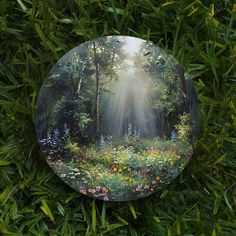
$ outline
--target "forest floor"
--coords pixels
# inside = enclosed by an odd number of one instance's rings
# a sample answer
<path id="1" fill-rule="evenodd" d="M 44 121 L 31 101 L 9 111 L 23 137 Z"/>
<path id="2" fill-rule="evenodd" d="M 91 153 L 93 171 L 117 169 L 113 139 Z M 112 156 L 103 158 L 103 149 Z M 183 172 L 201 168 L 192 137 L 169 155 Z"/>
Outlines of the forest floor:
<path id="1" fill-rule="evenodd" d="M 55 172 L 66 182 L 71 186 L 82 193 L 105 200 L 124 201 L 135 199 L 149 195 L 169 183 L 180 174 L 192 156 L 192 148 L 191 144 L 183 141 L 175 141 L 159 139 L 146 139 L 135 139 L 116 146 L 109 144 L 105 144 L 100 148 L 98 143 L 87 148 L 82 152 L 78 150 L 70 160 L 56 159 L 51 156 L 47 157 L 48 162 Z"/>

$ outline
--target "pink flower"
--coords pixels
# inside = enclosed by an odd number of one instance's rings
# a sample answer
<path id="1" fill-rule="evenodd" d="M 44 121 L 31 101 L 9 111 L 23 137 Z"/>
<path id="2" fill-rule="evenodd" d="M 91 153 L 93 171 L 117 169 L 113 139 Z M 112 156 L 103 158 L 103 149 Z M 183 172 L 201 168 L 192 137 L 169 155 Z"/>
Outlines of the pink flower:
<path id="1" fill-rule="evenodd" d="M 93 189 L 91 191 L 92 194 L 96 193 L 96 191 L 97 190 Z"/>
<path id="2" fill-rule="evenodd" d="M 142 186 L 140 185 L 139 184 L 136 188 L 136 191 L 141 191 Z"/>
<path id="3" fill-rule="evenodd" d="M 151 182 L 152 184 L 156 184 L 158 182 L 156 180 L 152 180 Z"/>
<path id="4" fill-rule="evenodd" d="M 104 193 L 108 192 L 108 189 L 106 187 L 102 187 L 102 192 L 106 192 Z"/>
<path id="5" fill-rule="evenodd" d="M 149 185 L 145 185 L 144 188 L 145 189 L 149 189 Z"/>
<path id="6" fill-rule="evenodd" d="M 82 187 L 80 187 L 79 191 L 81 192 L 79 193 L 86 194 L 86 190 Z"/>

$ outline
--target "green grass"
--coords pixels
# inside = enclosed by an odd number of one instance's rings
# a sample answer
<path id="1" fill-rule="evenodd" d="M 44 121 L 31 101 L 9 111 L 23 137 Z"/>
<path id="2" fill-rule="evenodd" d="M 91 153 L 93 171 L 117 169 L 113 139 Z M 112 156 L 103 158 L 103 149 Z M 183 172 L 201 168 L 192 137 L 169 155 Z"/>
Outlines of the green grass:
<path id="1" fill-rule="evenodd" d="M 235 195 L 236 117 L 236 5 L 231 0 L 219 1 L 198 0 L 194 1 L 118 0 L 90 0 L 86 1 L 78 0 L 57 1 L 53 0 L 44 1 L 32 0 L 0 0 L 0 123 L 1 127 L 0 150 L 0 235 L 61 235 L 65 236 L 76 235 L 180 235 L 231 236 L 236 234 L 236 219 L 235 215 L 236 201 Z M 130 35 L 150 40 L 169 51 L 182 63 L 193 79 L 201 106 L 202 131 L 195 153 L 190 163 L 179 177 L 163 191 L 141 200 L 122 203 L 107 203 L 86 197 L 70 188 L 57 177 L 40 156 L 34 127 L 35 117 L 35 104 L 40 87 L 47 73 L 55 62 L 70 49 L 82 42 L 96 37 L 115 34 Z"/>

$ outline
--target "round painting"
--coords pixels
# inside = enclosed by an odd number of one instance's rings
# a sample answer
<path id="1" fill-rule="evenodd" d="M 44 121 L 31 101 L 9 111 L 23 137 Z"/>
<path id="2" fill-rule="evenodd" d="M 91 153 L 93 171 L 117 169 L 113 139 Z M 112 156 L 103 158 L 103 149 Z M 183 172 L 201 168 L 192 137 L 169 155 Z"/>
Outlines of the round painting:
<path id="1" fill-rule="evenodd" d="M 61 179 L 70 186 L 81 193 L 95 198 L 110 201 L 124 201 L 138 199 L 149 195 L 159 190 L 178 176 L 188 162 L 192 154 L 199 125 L 199 106 L 194 88 L 191 80 L 184 70 L 182 66 L 173 56 L 169 55 L 151 42 L 128 36 L 108 36 L 86 42 L 76 47 L 63 56 L 51 70 L 41 88 L 38 98 L 36 113 L 36 128 L 42 154 L 50 166 Z"/>

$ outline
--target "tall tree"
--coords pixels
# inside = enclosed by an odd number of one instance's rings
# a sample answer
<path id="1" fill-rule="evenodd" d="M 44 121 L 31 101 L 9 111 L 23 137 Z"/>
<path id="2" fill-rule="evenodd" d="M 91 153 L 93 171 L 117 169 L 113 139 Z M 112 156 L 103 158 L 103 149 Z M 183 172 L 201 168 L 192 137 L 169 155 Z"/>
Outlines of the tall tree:
<path id="1" fill-rule="evenodd" d="M 95 68 L 96 86 L 96 97 L 95 101 L 96 113 L 96 131 L 98 135 L 100 132 L 100 117 L 99 106 L 100 94 L 99 81 L 100 83 L 99 74 L 99 63 L 97 53 L 97 49 L 100 47 L 94 42 L 93 43 L 94 62 Z"/>
<path id="2" fill-rule="evenodd" d="M 99 39 L 99 40 L 92 41 L 90 48 L 90 58 L 93 58 L 93 62 L 95 81 L 95 118 L 96 134 L 99 135 L 101 130 L 100 129 L 100 122 L 101 118 L 100 109 L 100 97 L 103 92 L 109 92 L 106 88 L 106 84 L 114 78 L 116 78 L 117 72 L 120 68 L 120 64 L 124 56 L 122 48 L 123 43 L 122 41 L 122 37 L 111 37 L 107 36 L 109 37 Z"/>

